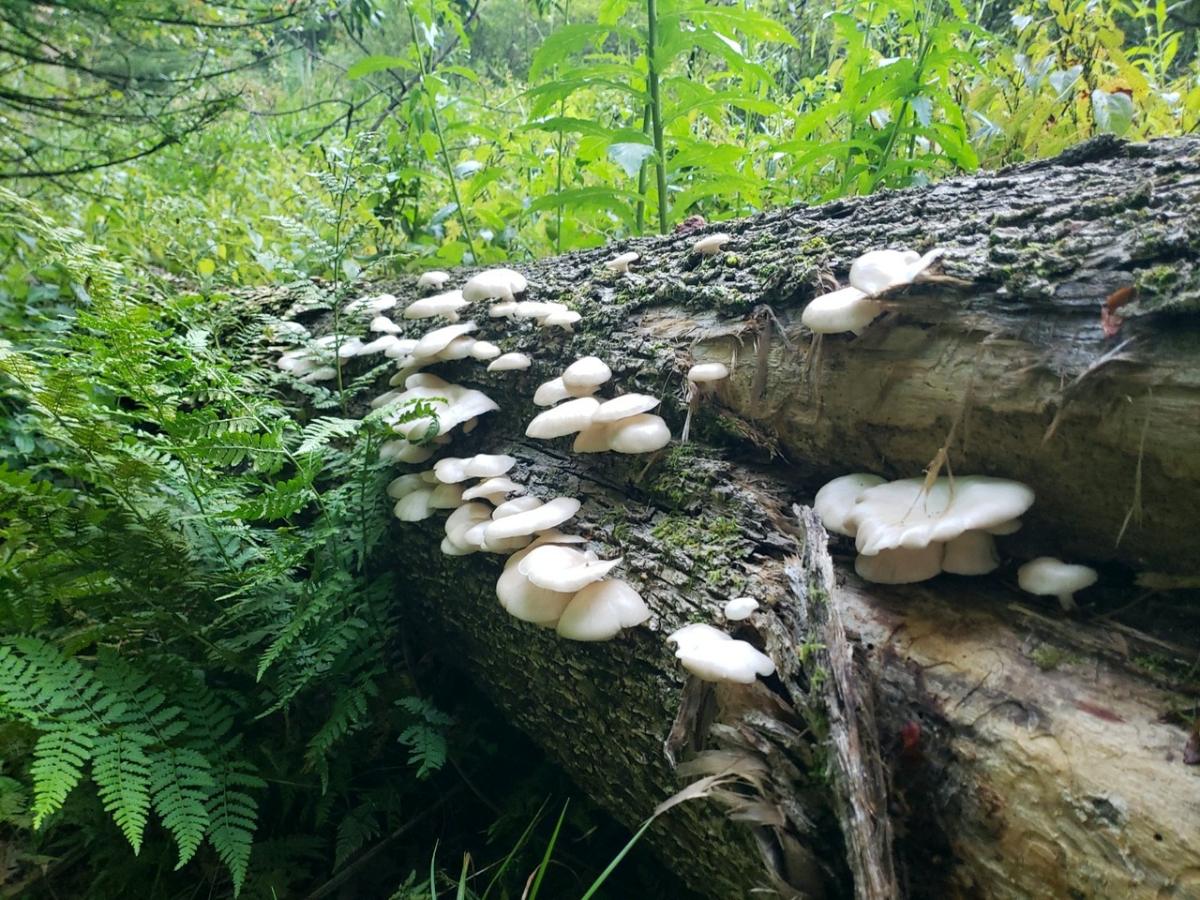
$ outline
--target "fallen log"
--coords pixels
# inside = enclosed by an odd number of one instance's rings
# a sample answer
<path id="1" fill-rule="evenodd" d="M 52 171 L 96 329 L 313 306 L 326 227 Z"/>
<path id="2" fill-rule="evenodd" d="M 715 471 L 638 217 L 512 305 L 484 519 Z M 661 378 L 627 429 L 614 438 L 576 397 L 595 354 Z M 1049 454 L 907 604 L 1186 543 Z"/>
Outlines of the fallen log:
<path id="1" fill-rule="evenodd" d="M 396 527 L 396 563 L 405 574 L 404 613 L 598 802 L 631 827 L 693 777 L 736 775 L 709 800 L 674 807 L 646 838 L 693 890 L 710 897 L 1200 897 L 1200 775 L 1185 762 L 1197 690 L 1195 596 L 1135 606 L 1138 625 L 1166 625 L 1170 639 L 1127 626 L 1114 613 L 1140 599 L 1135 573 L 1167 587 L 1196 572 L 1195 509 L 1200 508 L 1200 366 L 1200 139 L 1132 145 L 1101 139 L 1054 160 L 910 191 L 780 211 L 721 225 L 733 238 L 715 257 L 693 253 L 694 231 L 522 265 L 531 299 L 565 301 L 584 316 L 571 335 L 479 317 L 480 336 L 534 356 L 533 369 L 488 376 L 471 360 L 438 367 L 447 378 L 487 391 L 502 406 L 449 453 L 511 453 L 519 461 L 511 476 L 543 499 L 564 494 L 585 500 L 572 528 L 615 557 L 655 614 L 649 624 L 603 644 L 577 644 L 508 617 L 495 601 L 497 556 L 442 557 L 438 521 Z M 1022 531 L 1001 541 L 1011 560 L 1047 554 L 1100 565 L 1104 577 L 1076 619 L 1016 591 L 1012 565 L 984 578 L 943 577 L 906 588 L 866 584 L 854 575 L 849 544 L 835 541 L 831 566 L 821 524 L 804 508 L 824 479 L 855 470 L 913 478 L 937 460 L 958 473 L 1019 478 L 1038 494 Z M 608 388 L 664 396 L 663 413 L 677 435 L 688 410 L 683 374 L 693 361 L 727 362 L 732 377 L 694 406 L 693 439 L 650 457 L 571 454 L 568 439 L 542 443 L 524 437 L 535 387 L 587 352 L 603 357 L 616 374 Z M 858 337 L 830 336 L 815 344 L 799 325 L 800 311 L 862 252 L 883 246 L 946 247 L 939 275 L 888 297 L 889 312 Z M 779 671 L 753 685 L 706 685 L 685 677 L 662 638 L 692 620 L 721 624 L 721 603 L 738 594 L 757 597 L 761 610 L 728 630 L 766 650 Z M 610 273 L 602 262 L 630 248 L 641 255 L 631 274 Z M 419 294 L 408 279 L 386 287 L 406 302 Z"/>

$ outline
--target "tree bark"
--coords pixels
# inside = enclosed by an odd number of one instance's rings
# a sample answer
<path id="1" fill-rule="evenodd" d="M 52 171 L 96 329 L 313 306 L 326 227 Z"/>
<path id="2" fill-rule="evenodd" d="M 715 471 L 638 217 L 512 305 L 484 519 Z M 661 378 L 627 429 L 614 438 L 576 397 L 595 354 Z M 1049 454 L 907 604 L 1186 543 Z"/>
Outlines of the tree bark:
<path id="1" fill-rule="evenodd" d="M 632 827 L 690 779 L 726 771 L 740 776 L 713 799 L 675 806 L 646 838 L 692 888 L 708 898 L 789 897 L 1200 897 L 1200 771 L 1185 764 L 1196 693 L 1196 596 L 1183 593 L 1133 604 L 1137 626 L 1166 625 L 1172 638 L 1152 637 L 1108 614 L 1139 600 L 1134 573 L 1158 573 L 1160 586 L 1194 573 L 1200 557 L 1194 519 L 1200 500 L 1200 318 L 1200 139 L 1130 145 L 1103 138 L 1053 160 L 913 190 L 771 213 L 721 225 L 733 238 L 719 256 L 696 256 L 694 230 L 522 265 L 531 299 L 567 301 L 584 315 L 573 335 L 476 315 L 480 336 L 535 357 L 530 371 L 489 374 L 470 360 L 437 368 L 444 378 L 483 389 L 502 406 L 449 448 L 450 455 L 510 452 L 519 462 L 511 476 L 540 497 L 579 496 L 585 505 L 571 525 L 601 554 L 625 557 L 620 573 L 640 590 L 655 616 L 609 644 L 576 644 L 506 616 L 493 594 L 502 561 L 495 556 L 442 557 L 438 520 L 396 527 L 396 558 L 407 588 L 399 600 L 432 646 L 442 648 L 599 803 Z M 853 471 L 917 477 L 943 449 L 954 473 L 1015 477 L 1038 494 L 1020 533 L 1000 540 L 1009 564 L 991 576 L 894 587 L 866 584 L 853 575 L 852 542 L 834 541 L 831 565 L 823 529 L 805 505 L 824 479 Z M 570 454 L 570 442 L 525 439 L 534 388 L 588 352 L 604 358 L 616 375 L 600 394 L 639 391 L 664 397 L 662 412 L 678 435 L 686 410 L 683 373 L 695 361 L 730 363 L 732 377 L 695 404 L 691 441 L 649 457 Z M 885 247 L 948 248 L 938 276 L 889 298 L 890 311 L 857 338 L 830 335 L 815 345 L 798 324 L 805 302 L 833 286 L 860 252 Z M 722 624 L 721 603 L 749 593 L 762 609 L 728 630 L 766 650 L 779 672 L 750 686 L 702 684 L 685 678 L 663 638 L 691 620 Z M 1042 553 L 1101 566 L 1101 584 L 1080 598 L 1086 610 L 1073 619 L 1015 589 L 1015 562 Z M 628 248 L 642 254 L 630 275 L 610 274 L 601 263 Z M 408 278 L 388 288 L 406 303 L 418 294 Z"/>

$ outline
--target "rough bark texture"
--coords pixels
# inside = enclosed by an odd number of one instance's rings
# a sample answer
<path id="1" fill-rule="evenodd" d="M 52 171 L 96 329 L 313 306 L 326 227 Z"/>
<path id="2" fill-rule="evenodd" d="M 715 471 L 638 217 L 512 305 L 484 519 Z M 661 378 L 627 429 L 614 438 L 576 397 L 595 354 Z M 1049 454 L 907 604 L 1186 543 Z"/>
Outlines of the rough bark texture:
<path id="1" fill-rule="evenodd" d="M 1093 613 L 1135 601 L 1134 571 L 1194 574 L 1200 501 L 1200 262 L 1200 139 L 1137 146 L 1097 140 L 1061 158 L 919 190 L 781 211 L 720 226 L 734 237 L 722 255 L 701 258 L 691 251 L 695 231 L 522 265 L 532 299 L 565 300 L 584 314 L 574 336 L 477 317 L 481 336 L 536 357 L 531 371 L 490 375 L 470 361 L 442 366 L 445 377 L 482 388 L 502 405 L 449 453 L 511 452 L 520 462 L 513 476 L 543 498 L 566 493 L 586 501 L 572 528 L 626 561 L 621 574 L 642 590 L 655 618 L 609 644 L 576 644 L 507 617 L 495 601 L 496 556 L 441 557 L 439 523 L 397 527 L 398 564 L 407 573 L 405 602 L 504 710 L 594 798 L 631 826 L 684 784 L 671 760 L 692 777 L 731 768 L 743 777 L 718 798 L 676 806 L 647 838 L 694 890 L 713 898 L 831 896 L 1184 898 L 1200 896 L 1200 776 L 1182 761 L 1189 731 L 1178 712 L 1194 709 L 1194 604 L 1174 604 L 1171 643 L 1087 614 L 1073 620 L 1016 591 L 1013 565 L 981 580 L 946 577 L 905 589 L 862 584 L 847 564 L 849 544 L 835 544 L 836 585 L 823 573 L 824 533 L 809 513 L 791 514 L 825 478 L 856 470 L 912 478 L 947 444 L 953 471 L 1019 478 L 1038 492 L 1023 531 L 1001 542 L 1006 556 L 1056 555 L 1103 565 L 1102 585 L 1080 598 Z M 678 434 L 685 412 L 682 372 L 693 361 L 732 361 L 733 377 L 696 405 L 693 442 L 653 457 L 572 456 L 568 440 L 536 442 L 523 437 L 534 388 L 586 352 L 604 357 L 616 374 L 602 395 L 638 390 L 664 396 L 663 413 Z M 908 289 L 859 339 L 835 335 L 814 347 L 798 325 L 804 303 L 844 276 L 855 255 L 879 247 L 948 248 L 940 278 Z M 721 622 L 721 602 L 752 593 L 764 608 L 730 631 L 765 648 L 780 672 L 749 687 L 688 683 L 662 639 L 687 621 Z M 1101 331 L 1101 305 L 1121 288 L 1134 287 L 1116 338 Z M 627 248 L 642 254 L 631 275 L 612 275 L 601 263 Z M 417 294 L 409 282 L 387 286 L 406 302 Z"/>

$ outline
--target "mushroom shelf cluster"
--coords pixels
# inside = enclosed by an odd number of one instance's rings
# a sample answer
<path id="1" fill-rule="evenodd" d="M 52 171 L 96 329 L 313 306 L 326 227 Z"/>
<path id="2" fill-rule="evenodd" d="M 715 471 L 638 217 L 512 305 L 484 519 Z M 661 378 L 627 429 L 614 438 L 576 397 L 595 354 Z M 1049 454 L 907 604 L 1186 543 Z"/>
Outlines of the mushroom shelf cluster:
<path id="1" fill-rule="evenodd" d="M 856 473 L 831 480 L 818 491 L 813 506 L 828 531 L 856 539 L 855 570 L 864 580 L 891 585 L 925 581 L 943 573 L 977 577 L 994 571 L 1001 565 L 995 537 L 1015 533 L 1021 526 L 1020 518 L 1034 504 L 1034 491 L 1018 482 L 984 476 L 940 477 L 928 482 L 919 478 L 888 482 L 874 474 Z M 1021 588 L 1030 592 L 1059 597 L 1064 609 L 1073 609 L 1072 594 L 1095 582 L 1097 573 L 1086 567 L 1068 565 L 1048 557 L 1024 565 L 1018 574 Z"/>
<path id="2" fill-rule="evenodd" d="M 495 587 L 499 603 L 510 615 L 576 641 L 605 641 L 650 619 L 650 610 L 633 584 L 613 574 L 624 559 L 602 559 L 586 547 L 587 538 L 560 530 L 582 506 L 572 497 L 538 498 L 510 476 L 517 460 L 508 454 L 481 454 L 466 458 L 444 457 L 425 470 L 398 475 L 386 488 L 397 520 L 413 524 L 447 512 L 440 551 L 453 558 L 481 552 L 509 555 Z M 500 408 L 487 394 L 422 370 L 437 363 L 461 360 L 486 361 L 488 375 L 531 368 L 530 356 L 478 337 L 482 317 L 460 321 L 464 309 L 485 302 L 489 327 L 507 329 L 524 320 L 569 331 L 580 315 L 561 303 L 530 299 L 528 279 L 512 269 L 488 269 L 473 276 L 459 289 L 447 289 L 449 274 L 435 271 L 421 276 L 417 286 L 437 292 L 411 302 L 401 313 L 401 320 L 441 319 L 448 323 L 411 338 L 393 317 L 398 300 L 387 294 L 352 301 L 344 312 L 368 320 L 368 338 L 327 336 L 315 340 L 299 325 L 277 336 L 304 345 L 281 355 L 279 368 L 311 382 L 336 377 L 336 367 L 352 357 L 382 354 L 396 364 L 387 392 L 372 401 L 397 436 L 380 447 L 383 461 L 417 465 L 427 462 L 452 439 L 453 430 L 471 431 L 481 416 Z M 527 436 L 547 440 L 573 435 L 574 452 L 638 454 L 660 450 L 672 440 L 667 421 L 653 412 L 662 398 L 632 392 L 604 398 L 597 395 L 614 374 L 599 357 L 585 355 L 535 391 L 533 404 L 546 408 L 528 423 Z M 677 654 L 686 668 L 705 680 L 746 682 L 775 671 L 773 662 L 751 646 L 707 625 L 709 632 L 693 634 Z M 690 399 L 730 373 L 722 363 L 693 366 L 686 377 Z M 748 618 L 758 606 L 751 598 L 740 598 L 724 611 L 727 622 Z M 624 272 L 639 256 L 628 252 L 608 266 Z"/>
<path id="3" fill-rule="evenodd" d="M 945 253 L 940 249 L 934 249 L 922 255 L 914 251 L 871 250 L 855 259 L 850 268 L 848 286 L 817 297 L 806 306 L 802 314 L 802 323 L 816 334 L 824 334 L 848 332 L 859 334 L 884 311 L 884 305 L 877 298 L 884 293 L 912 283 Z"/>

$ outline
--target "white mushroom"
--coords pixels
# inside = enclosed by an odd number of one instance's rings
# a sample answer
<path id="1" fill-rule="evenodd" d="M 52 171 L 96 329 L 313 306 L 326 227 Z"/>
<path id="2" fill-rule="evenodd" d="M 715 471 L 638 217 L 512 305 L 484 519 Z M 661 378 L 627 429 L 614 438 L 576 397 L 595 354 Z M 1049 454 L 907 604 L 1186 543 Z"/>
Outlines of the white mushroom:
<path id="1" fill-rule="evenodd" d="M 984 575 L 993 571 L 999 566 L 1000 562 L 993 535 L 985 531 L 967 531 L 946 543 L 942 569 L 946 573 L 970 576 Z"/>
<path id="2" fill-rule="evenodd" d="M 639 254 L 631 251 L 621 254 L 614 258 L 604 263 L 605 268 L 615 273 L 623 273 L 629 271 L 630 264 L 636 261 L 640 258 Z"/>
<path id="3" fill-rule="evenodd" d="M 530 319 L 541 320 L 555 313 L 563 312 L 569 309 L 565 304 L 551 301 L 535 301 L 525 300 L 517 303 L 512 313 L 513 317 L 519 319 Z"/>
<path id="4" fill-rule="evenodd" d="M 538 406 L 551 406 L 573 395 L 565 387 L 561 377 L 546 382 L 539 386 L 534 393 L 533 403 Z"/>
<path id="5" fill-rule="evenodd" d="M 725 364 L 718 362 L 714 363 L 703 363 L 694 365 L 688 370 L 687 377 L 688 381 L 694 384 L 705 384 L 725 379 L 729 376 L 729 369 Z"/>
<path id="6" fill-rule="evenodd" d="M 491 362 L 487 367 L 487 371 L 492 372 L 516 370 L 521 370 L 529 368 L 533 362 L 525 353 L 514 352 L 502 354 Z"/>
<path id="7" fill-rule="evenodd" d="M 616 452 L 626 454 L 636 454 L 652 452 L 666 446 L 670 440 L 670 431 L 666 423 L 661 417 L 651 414 L 640 414 L 619 420 L 611 425 L 611 433 L 609 441 L 610 449 Z"/>
<path id="8" fill-rule="evenodd" d="M 430 501 L 431 508 L 440 509 L 454 509 L 460 506 L 464 498 L 464 491 L 462 485 L 450 484 L 439 484 L 433 491 Z"/>
<path id="9" fill-rule="evenodd" d="M 511 318 L 515 316 L 518 304 L 516 301 L 503 301 L 498 303 L 493 304 L 489 307 L 488 314 L 490 318 Z"/>
<path id="10" fill-rule="evenodd" d="M 356 355 L 361 356 L 366 356 L 378 353 L 383 353 L 395 347 L 400 343 L 400 339 L 390 334 L 385 334 L 372 341 L 362 344 Z"/>
<path id="11" fill-rule="evenodd" d="M 611 450 L 611 440 L 613 428 L 613 423 L 606 423 L 596 424 L 593 416 L 593 423 L 578 433 L 572 445 L 572 453 L 597 453 Z"/>
<path id="12" fill-rule="evenodd" d="M 564 370 L 561 377 L 565 388 L 575 396 L 583 396 L 593 394 L 598 388 L 612 377 L 612 372 L 608 365 L 595 356 L 586 356 L 573 363 Z"/>
<path id="13" fill-rule="evenodd" d="M 417 359 L 434 357 L 446 348 L 455 338 L 466 335 L 477 327 L 474 321 L 447 326 L 431 331 L 422 337 L 412 351 L 412 355 Z"/>
<path id="14" fill-rule="evenodd" d="M 846 518 L 853 509 L 856 502 L 865 490 L 885 483 L 885 479 L 876 475 L 864 473 L 856 473 L 833 479 L 822 487 L 815 496 L 813 507 L 828 532 L 854 537 L 856 533 L 846 525 Z"/>
<path id="15" fill-rule="evenodd" d="M 468 458 L 447 457 L 438 461 L 432 470 L 439 481 L 446 483 L 457 483 L 472 478 L 490 478 L 504 475 L 515 465 L 516 459 L 510 455 L 500 454 L 478 454 Z"/>
<path id="16" fill-rule="evenodd" d="M 326 381 L 333 380 L 337 375 L 337 369 L 327 366 L 323 366 L 314 369 L 300 379 L 302 382 L 311 384 Z"/>
<path id="17" fill-rule="evenodd" d="M 615 398 L 601 403 L 592 419 L 594 425 L 610 423 L 652 410 L 661 403 L 660 399 L 644 394 L 632 393 L 619 396 Z"/>
<path id="18" fill-rule="evenodd" d="M 496 594 L 503 608 L 518 619 L 544 626 L 553 626 L 558 620 L 574 595 L 569 592 L 557 592 L 538 587 L 519 571 L 519 564 L 532 549 L 520 550 L 510 557 L 496 584 Z"/>
<path id="19" fill-rule="evenodd" d="M 640 595 L 622 579 L 607 579 L 590 583 L 578 591 L 564 610 L 557 626 L 559 636 L 567 639 L 581 641 L 604 641 L 616 636 L 621 628 L 635 627 L 648 619 L 650 612 Z"/>
<path id="20" fill-rule="evenodd" d="M 489 542 L 521 535 L 529 535 L 552 528 L 568 520 L 577 513 L 581 505 L 580 501 L 573 498 L 559 497 L 528 511 L 509 516 L 499 520 L 493 519 L 486 532 L 486 538 Z"/>
<path id="21" fill-rule="evenodd" d="M 759 608 L 758 602 L 754 597 L 744 596 L 731 599 L 724 604 L 723 611 L 727 621 L 740 621 L 746 619 Z"/>
<path id="22" fill-rule="evenodd" d="M 864 292 L 854 287 L 847 287 L 814 298 L 803 310 L 801 323 L 817 334 L 827 334 L 847 332 L 860 333 L 884 311 L 884 304 L 871 299 Z"/>
<path id="23" fill-rule="evenodd" d="M 507 494 L 518 493 L 525 493 L 525 487 L 514 482 L 509 478 L 501 476 L 487 479 L 462 493 L 462 499 L 467 500 L 482 498 L 494 503 L 500 503 Z"/>
<path id="24" fill-rule="evenodd" d="M 717 255 L 725 244 L 732 240 L 732 236 L 726 233 L 719 232 L 701 238 L 694 243 L 693 248 L 694 252 L 703 255 Z"/>
<path id="25" fill-rule="evenodd" d="M 429 488 L 421 488 L 408 493 L 396 502 L 393 509 L 394 516 L 401 521 L 410 522 L 419 521 L 429 517 L 434 513 L 431 504 L 433 489 Z"/>
<path id="26" fill-rule="evenodd" d="M 479 340 L 475 341 L 469 352 L 472 357 L 479 360 L 484 361 L 496 359 L 500 357 L 501 351 L 500 347 L 493 343 L 488 341 Z"/>
<path id="27" fill-rule="evenodd" d="M 942 571 L 944 544 L 936 542 L 920 548 L 906 548 L 886 549 L 872 555 L 859 554 L 855 561 L 855 570 L 859 576 L 868 581 L 885 584 L 905 584 L 923 581 L 934 577 Z"/>
<path id="28" fill-rule="evenodd" d="M 909 284 L 945 252 L 941 249 L 934 249 L 922 256 L 914 251 L 878 250 L 867 252 L 856 259 L 851 265 L 849 279 L 851 286 L 868 295 L 874 296 L 896 287 Z"/>
<path id="29" fill-rule="evenodd" d="M 462 290 L 464 298 L 470 302 L 489 300 L 501 300 L 512 301 L 515 295 L 524 292 L 527 288 L 527 280 L 518 272 L 505 268 L 496 268 L 482 271 L 471 277 L 464 286 Z"/>
<path id="30" fill-rule="evenodd" d="M 485 524 L 489 521 L 491 513 L 490 507 L 481 503 L 465 503 L 454 510 L 447 519 L 444 528 L 446 539 L 462 552 L 454 555 L 465 555 L 480 549 L 478 543 L 468 540 L 466 534 L 477 526 Z"/>
<path id="31" fill-rule="evenodd" d="M 415 444 L 406 440 L 395 440 L 385 442 L 380 445 L 379 459 L 384 462 L 397 462 L 418 464 L 426 461 L 433 456 L 435 450 L 434 446 Z"/>
<path id="32" fill-rule="evenodd" d="M 432 270 L 424 273 L 417 279 L 417 288 L 423 288 L 430 287 L 436 290 L 441 289 L 450 277 L 449 273 L 437 270 Z"/>
<path id="33" fill-rule="evenodd" d="M 845 529 L 855 533 L 857 550 L 864 555 L 873 555 L 882 550 L 902 547 L 912 549 L 950 540 L 968 530 L 983 530 L 1019 517 L 1033 504 L 1034 493 L 1028 486 L 1017 482 L 983 476 L 968 476 L 951 479 L 945 477 L 937 478 L 925 493 L 922 479 L 908 479 L 866 488 L 845 520 Z"/>
<path id="34" fill-rule="evenodd" d="M 566 310 L 553 313 L 539 320 L 541 325 L 545 327 L 560 327 L 567 331 L 573 331 L 572 326 L 580 321 L 582 317 L 579 312 L 570 310 Z"/>
<path id="35" fill-rule="evenodd" d="M 393 334 L 399 334 L 403 329 L 386 316 L 380 315 L 373 318 L 369 325 L 369 331 L 376 333 Z"/>
<path id="36" fill-rule="evenodd" d="M 753 683 L 757 676 L 768 676 L 774 673 L 775 667 L 771 659 L 747 642 L 733 639 L 720 630 L 704 624 L 693 624 L 680 629 L 667 638 L 668 642 L 677 644 L 676 656 L 687 670 L 702 680 L 712 682 L 731 682 L 747 684 Z"/>
<path id="37" fill-rule="evenodd" d="M 543 505 L 540 499 L 532 495 L 525 495 L 498 504 L 492 514 L 492 520 L 498 520 L 521 512 L 525 512 Z"/>
<path id="38" fill-rule="evenodd" d="M 394 500 L 398 500 L 416 490 L 426 487 L 427 483 L 424 479 L 422 473 L 412 473 L 402 475 L 392 480 L 388 485 L 386 491 L 388 497 Z"/>
<path id="39" fill-rule="evenodd" d="M 577 550 L 557 545 L 547 544 L 534 549 L 520 564 L 520 570 L 529 580 L 538 586 L 557 591 L 577 591 L 592 582 L 601 580 L 614 568 L 622 562 L 622 558 L 604 561 L 591 558 Z"/>
<path id="40" fill-rule="evenodd" d="M 447 292 L 416 300 L 405 309 L 403 315 L 404 319 L 414 319 L 443 316 L 456 323 L 459 318 L 457 311 L 468 303 L 459 289 Z"/>
<path id="41" fill-rule="evenodd" d="M 1032 594 L 1056 597 L 1065 611 L 1072 611 L 1077 608 L 1073 594 L 1095 583 L 1098 577 L 1097 571 L 1087 566 L 1065 563 L 1054 557 L 1040 557 L 1023 564 L 1018 571 L 1018 583 L 1021 589 Z"/>
<path id="42" fill-rule="evenodd" d="M 361 313 L 365 315 L 374 315 L 395 307 L 397 303 L 397 298 L 390 294 L 384 294 L 359 298 L 348 303 L 344 309 L 345 313 Z"/>
<path id="43" fill-rule="evenodd" d="M 529 424 L 526 430 L 526 436 L 538 439 L 548 439 L 565 436 L 583 430 L 591 424 L 593 415 L 600 405 L 598 401 L 591 397 L 581 397 L 551 408 L 535 417 Z"/>

